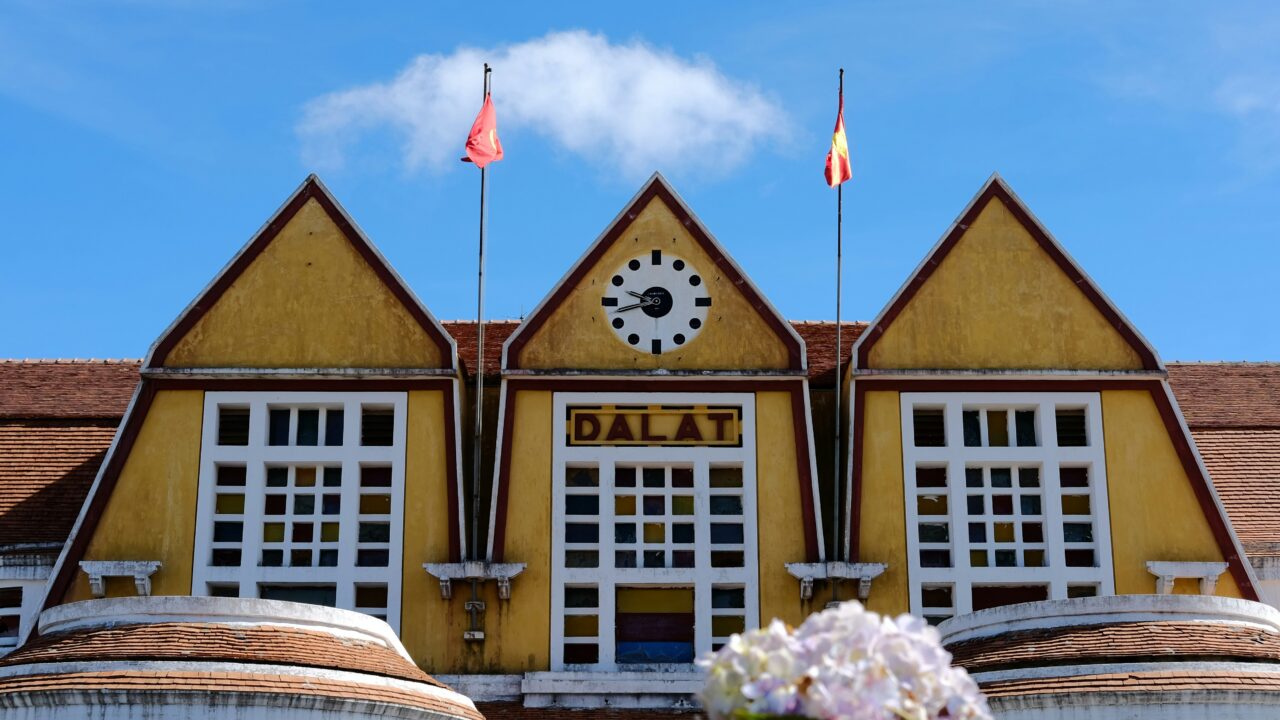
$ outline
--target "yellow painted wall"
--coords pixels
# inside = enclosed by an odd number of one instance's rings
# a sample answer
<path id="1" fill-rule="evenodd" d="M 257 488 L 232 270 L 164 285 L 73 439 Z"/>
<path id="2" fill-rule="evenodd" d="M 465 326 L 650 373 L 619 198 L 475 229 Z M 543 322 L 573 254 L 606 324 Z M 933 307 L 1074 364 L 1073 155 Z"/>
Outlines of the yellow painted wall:
<path id="1" fill-rule="evenodd" d="M 617 369 L 786 369 L 789 364 L 786 347 L 725 275 L 713 263 L 684 226 L 660 199 L 653 199 L 530 339 L 526 344 L 519 359 L 521 367 L 533 369 L 564 368 Z M 682 258 L 692 265 L 703 279 L 714 302 L 701 332 L 679 349 L 658 355 L 636 351 L 614 335 L 599 301 L 613 274 L 631 258 L 648 254 L 653 248 Z"/>
<path id="2" fill-rule="evenodd" d="M 449 515 L 455 511 L 448 503 L 449 483 L 455 482 L 443 450 L 446 446 L 447 426 L 454 418 L 445 416 L 445 391 L 431 390 L 408 392 L 407 447 L 405 482 L 401 638 L 411 656 L 424 668 L 448 668 L 451 662 L 448 638 L 459 637 L 466 628 L 464 612 L 456 612 L 440 597 L 439 582 L 424 571 L 423 564 L 429 562 L 449 562 Z M 465 594 L 466 588 L 458 587 L 457 592 Z"/>
<path id="3" fill-rule="evenodd" d="M 896 614 L 909 611 L 907 538 L 899 393 L 889 391 L 873 391 L 864 394 L 864 418 L 861 510 L 855 530 L 859 535 L 859 556 L 856 561 L 886 563 L 888 567 L 884 574 L 874 580 L 867 605 L 869 609 L 886 614 Z"/>
<path id="4" fill-rule="evenodd" d="M 791 396 L 788 392 L 756 392 L 756 432 L 758 567 L 760 622 L 765 624 L 775 617 L 797 626 L 811 612 L 822 609 L 830 598 L 829 586 L 816 586 L 813 600 L 806 602 L 800 599 L 799 582 L 785 571 L 785 563 L 806 562 L 805 535 L 797 466 L 797 451 L 792 417 Z"/>
<path id="5" fill-rule="evenodd" d="M 1001 201 L 992 200 L 872 348 L 869 359 L 870 368 L 987 369 L 1142 369 L 1141 359 L 1109 322 L 1039 246 Z"/>
<path id="6" fill-rule="evenodd" d="M 316 200 L 309 200 L 213 306 L 172 349 L 164 365 L 172 367 L 442 367 L 448 364 L 436 345 L 350 243 Z"/>
<path id="7" fill-rule="evenodd" d="M 1155 593 L 1155 577 L 1146 570 L 1147 560 L 1198 561 L 1222 562 L 1223 557 L 1150 393 L 1140 390 L 1128 391 L 1107 391 L 1102 393 L 1103 418 L 1116 590 L 1118 594 Z M 1219 579 L 1216 595 L 1241 598 L 1240 590 L 1233 577 L 1228 572 Z M 1176 588 L 1182 593 L 1192 589 L 1185 583 Z"/>
<path id="8" fill-rule="evenodd" d="M 203 405 L 203 391 L 166 391 L 158 391 L 84 555 L 84 560 L 160 560 L 163 566 L 152 578 L 152 593 L 156 595 L 185 595 L 191 592 L 192 567 Z M 64 597 L 63 603 L 91 598 L 86 575 L 76 571 L 74 582 Z M 136 595 L 133 583 L 107 583 L 108 596 Z"/>

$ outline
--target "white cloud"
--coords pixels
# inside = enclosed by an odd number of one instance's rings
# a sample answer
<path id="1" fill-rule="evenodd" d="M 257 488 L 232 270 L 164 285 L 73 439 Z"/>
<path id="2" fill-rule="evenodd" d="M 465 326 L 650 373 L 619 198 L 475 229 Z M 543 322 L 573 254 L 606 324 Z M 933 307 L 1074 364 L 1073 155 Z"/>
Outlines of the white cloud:
<path id="1" fill-rule="evenodd" d="M 601 35 L 574 30 L 488 50 L 461 48 L 448 55 L 420 54 L 392 80 L 329 93 L 307 103 L 298 130 L 306 163 L 332 167 L 341 164 L 346 151 L 365 134 L 390 129 L 400 137 L 406 168 L 441 171 L 457 165 L 469 126 L 479 108 L 481 67 L 486 60 L 495 67 L 493 91 L 500 131 L 530 130 L 597 165 L 636 178 L 658 169 L 689 168 L 720 176 L 741 164 L 760 146 L 783 136 L 787 122 L 784 111 L 755 88 L 725 76 L 710 61 L 686 59 L 638 41 L 616 45 Z M 514 161 L 520 151 L 507 141 L 508 157 Z"/>

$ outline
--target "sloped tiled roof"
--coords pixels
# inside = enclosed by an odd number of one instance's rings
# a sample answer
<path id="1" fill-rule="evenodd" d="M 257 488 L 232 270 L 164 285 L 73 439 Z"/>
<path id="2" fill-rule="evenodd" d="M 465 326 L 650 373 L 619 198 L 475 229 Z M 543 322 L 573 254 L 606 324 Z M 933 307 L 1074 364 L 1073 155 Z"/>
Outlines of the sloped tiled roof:
<path id="1" fill-rule="evenodd" d="M 1183 691 L 1217 691 L 1236 694 L 1252 691 L 1266 693 L 1274 703 L 1274 693 L 1280 693 L 1280 673 L 1257 673 L 1245 671 L 1216 671 L 1195 669 L 1184 671 L 1131 672 L 1059 677 L 1022 679 L 998 681 L 982 684 L 981 689 L 989 700 L 1020 696 L 1098 693 L 1121 693 L 1131 702 L 1147 702 L 1137 697 L 1137 693 L 1171 693 Z"/>
<path id="2" fill-rule="evenodd" d="M 61 543 L 65 541 L 116 430 L 117 419 L 96 421 L 80 420 L 24 420 L 0 420 L 0 546 L 31 543 Z"/>
<path id="3" fill-rule="evenodd" d="M 0 418 L 118 418 L 122 416 L 139 378 L 140 360 L 0 360 Z"/>
<path id="4" fill-rule="evenodd" d="M 1228 515 L 1247 554 L 1254 555 L 1278 555 L 1280 539 L 1280 428 L 1267 429 L 1222 429 L 1193 431 L 1194 438 Z"/>
<path id="5" fill-rule="evenodd" d="M 444 686 L 388 646 L 351 638 L 340 638 L 330 633 L 273 625 L 226 625 L 192 622 L 161 622 L 156 624 L 90 628 L 36 637 L 19 650 L 0 660 L 0 667 L 49 663 L 88 662 L 190 660 L 329 668 Z"/>
<path id="6" fill-rule="evenodd" d="M 1173 362 L 1167 364 L 1170 383 L 1189 426 L 1194 429 L 1227 428 L 1280 428 L 1280 362 L 1227 363 L 1185 363 Z"/>
<path id="7" fill-rule="evenodd" d="M 1168 660 L 1172 658 L 1224 661 L 1247 661 L 1260 660 L 1280 663 L 1280 635 L 1251 627 L 1194 622 L 1174 621 L 1044 628 L 1012 632 L 965 641 L 948 646 L 955 663 L 974 673 L 1077 662 L 1135 662 L 1147 659 Z"/>

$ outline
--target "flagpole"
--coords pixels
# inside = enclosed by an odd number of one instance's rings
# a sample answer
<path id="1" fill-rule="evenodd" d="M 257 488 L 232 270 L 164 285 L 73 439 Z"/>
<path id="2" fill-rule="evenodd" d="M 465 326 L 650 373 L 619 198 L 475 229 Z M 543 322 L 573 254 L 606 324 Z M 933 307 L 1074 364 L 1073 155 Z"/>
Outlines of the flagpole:
<path id="1" fill-rule="evenodd" d="M 841 501 L 841 436 L 842 406 L 841 402 L 843 387 L 841 371 L 842 338 L 841 317 L 842 265 L 842 195 L 843 181 L 837 185 L 837 237 L 836 260 L 836 308 L 835 312 L 836 336 L 834 451 L 833 475 L 834 487 L 833 495 L 834 503 L 834 530 L 836 542 L 834 553 L 836 560 L 840 560 L 843 546 L 841 531 L 842 524 Z M 841 110 L 843 107 L 843 68 L 839 68 L 839 96 Z M 838 600 L 833 587 L 833 600 Z"/>
<path id="2" fill-rule="evenodd" d="M 476 397 L 474 421 L 471 531 L 470 536 L 470 559 L 481 559 L 478 544 L 478 534 L 481 494 L 483 406 L 484 374 L 484 276 L 487 176 L 485 166 L 480 167 L 480 205 L 476 331 L 477 343 L 475 372 L 476 376 Z M 484 70 L 482 102 L 489 97 L 491 67 L 485 62 Z"/>

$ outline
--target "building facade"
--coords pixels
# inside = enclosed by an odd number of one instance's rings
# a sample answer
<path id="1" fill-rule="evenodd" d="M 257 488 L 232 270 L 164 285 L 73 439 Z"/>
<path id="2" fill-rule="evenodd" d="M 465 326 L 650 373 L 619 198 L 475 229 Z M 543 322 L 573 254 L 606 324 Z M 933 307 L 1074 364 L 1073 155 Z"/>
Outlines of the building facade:
<path id="1" fill-rule="evenodd" d="M 1276 487 L 1280 480 L 1280 365 L 1166 364 L 999 177 L 992 177 L 873 322 L 847 324 L 837 378 L 834 324 L 786 321 L 663 178 L 655 174 L 523 321 L 487 323 L 485 366 L 476 366 L 476 324 L 438 322 L 318 180 L 310 177 L 165 331 L 141 363 L 44 362 L 0 364 L 0 478 L 9 498 L 0 516 L 0 592 L 11 647 L 40 637 L 36 616 L 76 601 L 146 595 L 289 600 L 371 615 L 386 622 L 416 665 L 478 701 L 479 711 L 536 717 L 539 708 L 588 707 L 624 711 L 689 710 L 700 680 L 691 662 L 743 631 L 779 617 L 795 625 L 830 602 L 859 599 L 878 612 L 920 614 L 965 644 L 957 660 L 1007 670 L 974 648 L 974 621 L 1013 606 L 1055 617 L 1139 596 L 1198 595 L 1258 608 L 1248 621 L 1205 604 L 1204 618 L 1276 635 L 1280 627 L 1257 601 L 1275 603 Z M 1246 656 L 1245 676 L 1280 678 L 1280 651 Z M 477 376 L 486 377 L 485 434 L 476 453 L 471 426 Z M 833 424 L 836 394 L 845 410 L 838 454 Z M 1194 605 L 1168 610 L 1184 621 Z M 1239 647 L 1221 654 L 1240 665 Z"/>

